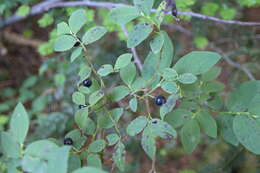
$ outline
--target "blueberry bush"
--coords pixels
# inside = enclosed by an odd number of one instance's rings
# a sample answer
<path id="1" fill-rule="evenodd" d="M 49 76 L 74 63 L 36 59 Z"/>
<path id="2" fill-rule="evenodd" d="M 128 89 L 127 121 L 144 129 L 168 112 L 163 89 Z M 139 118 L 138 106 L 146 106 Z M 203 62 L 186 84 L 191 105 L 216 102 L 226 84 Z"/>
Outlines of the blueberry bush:
<path id="1" fill-rule="evenodd" d="M 201 172 L 230 172 L 230 164 L 241 152 L 247 152 L 254 156 L 260 155 L 260 81 L 254 80 L 240 82 L 236 83 L 235 89 L 227 96 L 223 95 L 227 85 L 217 80 L 223 69 L 219 66 L 222 56 L 219 52 L 202 50 L 210 43 L 206 37 L 199 34 L 195 36 L 194 43 L 196 50 L 186 51 L 185 55 L 177 57 L 177 48 L 164 25 L 181 20 L 191 21 L 189 17 L 178 16 L 178 10 L 185 11 L 190 11 L 195 3 L 195 0 L 182 1 L 176 0 L 176 4 L 172 1 L 133 0 L 133 5 L 129 6 L 121 5 L 107 11 L 103 10 L 98 11 L 100 17 L 106 19 L 101 22 L 95 21 L 94 10 L 73 7 L 66 10 L 68 16 L 58 20 L 48 42 L 43 43 L 39 48 L 39 52 L 43 55 L 48 55 L 55 51 L 67 59 L 60 62 L 50 58 L 43 63 L 39 70 L 39 75 L 29 77 L 20 88 L 19 97 L 12 105 L 17 104 L 10 118 L 8 126 L 6 126 L 8 120 L 4 120 L 0 138 L 0 150 L 2 154 L 0 160 L 0 172 L 57 173 L 94 173 L 117 172 L 139 172 L 135 168 L 138 164 L 142 164 L 140 159 L 135 160 L 135 156 L 130 160 L 126 159 L 131 145 L 149 158 L 151 167 L 150 172 L 156 172 L 156 164 L 166 152 L 174 151 L 181 141 L 181 152 L 188 154 L 195 153 L 199 145 L 207 140 L 206 145 L 220 144 L 223 140 L 236 153 L 226 161 L 213 165 L 208 164 Z M 205 3 L 201 9 L 201 13 L 208 16 L 218 16 L 227 20 L 234 19 L 238 10 L 214 1 Z M 105 60 L 106 56 L 111 58 L 103 52 L 102 61 L 97 60 L 100 52 L 95 51 L 97 45 L 112 41 L 106 38 L 114 31 L 124 46 L 112 60 Z M 45 13 L 38 21 L 39 27 L 46 27 L 52 24 L 56 19 L 54 13 L 61 14 L 59 10 L 51 14 Z M 36 84 L 51 88 L 45 92 L 53 93 L 53 84 L 56 90 L 53 97 L 48 97 L 48 93 L 36 94 L 40 92 L 32 89 Z M 20 16 L 27 16 L 31 10 L 28 4 L 22 4 L 15 13 Z M 50 67 L 54 70 L 54 75 L 48 79 L 54 82 L 46 84 L 43 76 Z M 8 16 L 12 7 L 5 3 L 0 6 L 3 14 Z M 259 5 L 258 1 L 241 1 L 237 3 L 242 6 L 250 6 Z M 145 46 L 141 55 L 146 57 L 142 63 L 136 51 L 139 45 Z M 54 107 L 58 106 L 66 113 L 51 111 L 44 112 L 47 106 Z M 23 103 L 33 99 L 32 108 L 27 112 Z M 181 173 L 193 173 L 193 170 L 185 170 Z M 60 103 L 59 105 L 52 103 L 53 99 Z"/>

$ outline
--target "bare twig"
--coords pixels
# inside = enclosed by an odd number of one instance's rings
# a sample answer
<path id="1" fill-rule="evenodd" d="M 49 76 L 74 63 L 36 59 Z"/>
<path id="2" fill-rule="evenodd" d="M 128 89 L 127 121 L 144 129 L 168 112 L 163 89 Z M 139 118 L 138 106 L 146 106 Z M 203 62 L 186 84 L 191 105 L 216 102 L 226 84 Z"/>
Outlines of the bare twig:
<path id="1" fill-rule="evenodd" d="M 131 48 L 131 52 L 133 53 L 134 58 L 134 62 L 135 62 L 137 66 L 140 71 L 142 70 L 142 63 L 139 56 L 138 55 L 135 48 Z M 127 29 L 123 24 L 122 29 L 126 37 L 128 37 L 128 33 Z"/>
<path id="2" fill-rule="evenodd" d="M 67 7 L 82 6 L 96 7 L 105 8 L 110 8 L 122 6 L 129 6 L 129 5 L 118 3 L 103 2 L 85 1 L 72 1 L 68 2 L 57 0 L 47 0 L 45 1 L 40 3 L 33 6 L 29 15 L 30 16 L 39 14 L 49 10 L 53 8 Z M 208 20 L 220 23 L 231 24 L 245 26 L 260 26 L 260 22 L 246 22 L 231 20 L 225 20 L 214 17 L 202 15 L 202 14 L 191 12 L 186 12 L 178 11 L 178 15 L 188 16 L 192 16 L 192 17 L 201 19 Z M 22 20 L 29 16 L 24 17 L 13 15 L 0 23 L 0 29 L 6 26 Z M 152 9 L 152 13 L 153 12 L 157 11 L 154 9 Z M 170 11 L 169 14 L 171 13 Z"/>
<path id="3" fill-rule="evenodd" d="M 213 21 L 219 23 L 229 24 L 245 26 L 260 26 L 260 22 L 246 22 L 234 20 L 225 20 L 214 17 L 203 15 L 199 13 L 191 12 L 178 12 L 178 15 L 191 16 L 195 18 L 199 18 L 200 19 Z"/>
<path id="4" fill-rule="evenodd" d="M 214 44 L 210 42 L 209 47 L 210 48 L 215 51 L 221 54 L 223 58 L 229 65 L 234 67 L 242 71 L 247 75 L 250 80 L 256 80 L 255 78 L 249 70 L 245 67 L 240 64 L 235 62 L 228 57 L 222 49 L 221 49 Z M 191 32 L 185 28 L 179 25 L 175 24 L 171 24 L 171 26 L 172 26 L 177 30 L 187 35 L 192 37 L 193 36 Z"/>
<path id="5" fill-rule="evenodd" d="M 148 172 L 151 173 L 156 173 L 155 166 L 155 161 L 156 163 L 155 159 L 155 157 L 152 161 L 152 166 L 150 171 Z"/>
<path id="6" fill-rule="evenodd" d="M 44 12 L 49 10 L 50 9 L 49 7 L 53 4 L 54 4 L 60 0 L 44 0 L 46 1 L 37 4 L 32 7 L 29 15 L 27 16 L 19 16 L 15 15 L 11 16 L 3 21 L 0 21 L 0 29 L 11 24 L 18 22 L 25 19 L 29 16 L 31 16 L 43 13 Z"/>
<path id="7" fill-rule="evenodd" d="M 3 38 L 9 42 L 11 42 L 19 45 L 30 46 L 36 48 L 41 44 L 44 42 L 39 40 L 34 39 L 30 39 L 25 37 L 22 35 L 7 31 L 4 31 L 3 34 Z"/>
<path id="8" fill-rule="evenodd" d="M 231 66 L 232 66 L 244 72 L 245 74 L 246 72 L 246 74 L 250 80 L 256 80 L 256 79 L 248 69 L 240 64 L 233 61 L 219 48 L 217 47 L 212 43 L 211 44 L 210 42 L 209 47 L 212 49 L 217 52 L 221 54 L 223 59 Z"/>

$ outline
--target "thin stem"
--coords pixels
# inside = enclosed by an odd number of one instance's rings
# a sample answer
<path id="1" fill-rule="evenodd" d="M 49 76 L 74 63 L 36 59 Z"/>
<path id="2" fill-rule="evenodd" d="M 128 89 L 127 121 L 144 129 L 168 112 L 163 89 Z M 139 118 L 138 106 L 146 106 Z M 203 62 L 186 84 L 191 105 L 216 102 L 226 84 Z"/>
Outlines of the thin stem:
<path id="1" fill-rule="evenodd" d="M 142 69 L 142 63 L 140 59 L 139 55 L 138 55 L 136 50 L 135 47 L 133 48 L 131 48 L 131 52 L 132 52 L 134 57 L 134 61 L 136 64 L 140 72 Z M 121 27 L 126 37 L 128 37 L 128 32 L 126 27 L 124 26 L 126 25 L 122 25 Z"/>
<path id="2" fill-rule="evenodd" d="M 148 172 L 151 173 L 156 173 L 155 166 L 155 161 L 156 163 L 155 157 L 152 161 L 152 166 L 150 171 Z"/>
<path id="3" fill-rule="evenodd" d="M 104 108 L 107 113 L 108 113 L 109 117 L 113 123 L 114 125 L 114 127 L 120 138 L 120 141 L 122 137 L 119 129 L 117 126 L 117 124 L 115 120 L 113 118 L 110 111 L 109 111 L 105 108 Z"/>
<path id="4" fill-rule="evenodd" d="M 142 68 L 142 64 L 140 59 L 137 53 L 135 48 L 131 48 L 131 50 L 133 54 L 135 60 L 135 64 L 136 63 L 138 68 L 140 71 L 141 73 Z M 149 118 L 151 118 L 151 113 L 149 100 L 146 96 L 145 102 L 146 108 L 148 115 Z M 126 37 L 128 37 L 128 32 L 126 27 L 124 26 L 126 25 L 122 25 L 122 29 Z M 145 92 L 145 96 L 147 93 L 148 92 Z"/>
<path id="5" fill-rule="evenodd" d="M 77 38 L 77 39 L 80 43 L 83 48 L 87 62 L 89 65 L 91 69 L 95 75 L 100 81 L 101 88 L 105 88 L 105 84 L 104 84 L 103 80 L 98 74 L 90 60 L 87 56 L 87 50 L 84 44 Z"/>
<path id="6" fill-rule="evenodd" d="M 218 112 L 221 114 L 235 115 L 245 115 L 250 116 L 254 118 L 258 118 L 260 116 L 258 115 L 252 114 L 249 112 Z"/>

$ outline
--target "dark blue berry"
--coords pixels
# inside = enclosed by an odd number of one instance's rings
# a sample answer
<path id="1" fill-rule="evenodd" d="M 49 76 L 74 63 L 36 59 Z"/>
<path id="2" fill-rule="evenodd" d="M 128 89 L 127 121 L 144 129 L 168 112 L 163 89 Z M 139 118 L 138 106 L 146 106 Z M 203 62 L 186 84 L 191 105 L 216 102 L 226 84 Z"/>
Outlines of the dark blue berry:
<path id="1" fill-rule="evenodd" d="M 80 42 L 76 42 L 74 45 L 74 47 L 78 47 L 80 44 Z"/>
<path id="2" fill-rule="evenodd" d="M 93 82 L 89 79 L 87 79 L 82 82 L 83 86 L 87 87 L 91 87 L 92 83 Z"/>
<path id="3" fill-rule="evenodd" d="M 73 140 L 70 138 L 65 138 L 64 141 L 64 145 L 73 145 Z"/>
<path id="4" fill-rule="evenodd" d="M 153 124 L 157 124 L 157 120 L 153 120 L 152 122 Z"/>
<path id="5" fill-rule="evenodd" d="M 78 108 L 81 109 L 85 108 L 87 106 L 85 105 L 79 105 Z"/>
<path id="6" fill-rule="evenodd" d="M 157 96 L 155 99 L 155 104 L 159 106 L 160 106 L 166 103 L 166 98 L 163 96 Z"/>

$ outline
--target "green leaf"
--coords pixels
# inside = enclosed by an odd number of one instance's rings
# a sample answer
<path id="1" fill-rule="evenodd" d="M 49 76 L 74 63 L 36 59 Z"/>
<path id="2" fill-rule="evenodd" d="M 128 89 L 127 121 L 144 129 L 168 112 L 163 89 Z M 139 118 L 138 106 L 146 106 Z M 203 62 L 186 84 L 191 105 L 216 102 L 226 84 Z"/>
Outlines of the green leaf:
<path id="1" fill-rule="evenodd" d="M 181 141 L 183 145 L 184 149 L 187 153 L 192 153 L 194 151 L 200 140 L 200 129 L 199 125 L 195 119 L 192 119 L 185 123 L 181 130 Z"/>
<path id="2" fill-rule="evenodd" d="M 99 155 L 97 154 L 89 154 L 87 157 L 87 165 L 93 167 L 99 168 L 102 169 L 102 162 Z"/>
<path id="3" fill-rule="evenodd" d="M 60 35 L 66 34 L 70 34 L 70 29 L 67 23 L 66 22 L 62 22 L 58 24 L 57 27 L 57 34 Z"/>
<path id="4" fill-rule="evenodd" d="M 260 103 L 260 94 L 257 94 L 252 101 L 248 109 L 249 112 L 253 114 L 260 115 L 260 105 L 259 107 Z"/>
<path id="5" fill-rule="evenodd" d="M 106 142 L 102 139 L 98 139 L 100 140 L 97 140 L 93 142 L 89 145 L 88 151 L 91 152 L 95 153 L 100 152 L 106 147 Z"/>
<path id="6" fill-rule="evenodd" d="M 110 111 L 112 115 L 112 117 L 115 121 L 116 123 L 118 121 L 123 114 L 124 113 L 124 109 L 122 108 L 115 108 L 111 110 Z"/>
<path id="7" fill-rule="evenodd" d="M 106 65 L 102 65 L 97 72 L 100 76 L 106 76 L 110 74 L 114 71 L 113 68 L 113 66 L 109 64 L 104 64 Z"/>
<path id="8" fill-rule="evenodd" d="M 23 171 L 30 172 L 38 172 L 42 173 L 47 172 L 47 167 L 48 167 L 46 162 L 39 158 L 30 156 L 28 155 L 24 155 L 24 158 L 23 156 L 21 164 Z M 13 172 L 12 170 L 11 172 Z M 19 173 L 18 171 L 17 173 Z"/>
<path id="9" fill-rule="evenodd" d="M 236 136 L 240 143 L 247 149 L 255 154 L 259 155 L 260 153 L 260 134 L 259 136 L 260 128 L 260 121 L 258 121 L 255 119 L 249 116 L 245 115 L 239 115 L 235 116 L 233 124 L 233 129 Z"/>
<path id="10" fill-rule="evenodd" d="M 21 5 L 16 11 L 16 15 L 19 16 L 23 17 L 27 16 L 30 12 L 30 7 L 27 5 Z"/>
<path id="11" fill-rule="evenodd" d="M 207 101 L 210 108 L 214 110 L 218 111 L 222 110 L 224 104 L 222 99 L 218 94 L 214 94 L 216 95 L 211 96 L 211 99 Z"/>
<path id="12" fill-rule="evenodd" d="M 128 95 L 130 92 L 129 88 L 125 86 L 118 86 L 111 89 L 111 100 L 113 101 L 117 101 L 115 102 L 119 101 Z"/>
<path id="13" fill-rule="evenodd" d="M 72 48 L 77 41 L 73 36 L 67 35 L 62 35 L 58 37 L 55 41 L 54 46 L 54 50 L 58 52 L 66 51 Z"/>
<path id="14" fill-rule="evenodd" d="M 129 64 L 125 67 L 120 70 L 120 76 L 124 83 L 128 85 L 129 87 L 132 84 L 136 76 L 136 67 L 134 63 L 131 63 Z"/>
<path id="15" fill-rule="evenodd" d="M 168 139 L 170 137 L 171 139 L 171 137 L 175 138 L 177 137 L 177 133 L 173 127 L 169 124 L 166 122 L 159 119 L 154 119 L 150 120 L 150 125 L 149 123 L 150 131 L 153 135 L 153 136 L 157 137 L 158 136 L 164 139 Z"/>
<path id="16" fill-rule="evenodd" d="M 107 135 L 106 138 L 108 142 L 108 145 L 111 146 L 115 144 L 119 141 L 120 137 L 115 133 L 114 133 Z"/>
<path id="17" fill-rule="evenodd" d="M 135 26 L 134 26 L 133 30 L 129 32 L 129 34 L 127 42 L 127 46 L 128 48 L 132 48 L 137 46 L 149 36 L 153 29 L 152 25 L 148 23 L 140 23 Z"/>
<path id="18" fill-rule="evenodd" d="M 103 98 L 104 94 L 103 90 L 99 90 L 97 91 L 96 91 L 89 96 L 89 103 L 90 105 L 94 105 Z"/>
<path id="19" fill-rule="evenodd" d="M 215 14 L 218 10 L 219 9 L 219 5 L 217 3 L 211 2 L 206 2 L 202 7 L 202 9 L 201 10 L 204 15 L 211 16 L 215 16 Z"/>
<path id="20" fill-rule="evenodd" d="M 136 97 L 133 97 L 129 102 L 129 106 L 132 111 L 135 112 L 137 111 L 138 103 L 138 101 Z"/>
<path id="21" fill-rule="evenodd" d="M 208 93 L 217 92 L 218 92 L 224 89 L 225 87 L 226 86 L 222 83 L 217 81 L 212 81 L 204 83 L 203 82 L 202 89 L 202 90 Z"/>
<path id="22" fill-rule="evenodd" d="M 196 118 L 198 121 L 200 126 L 205 133 L 209 136 L 213 138 L 216 138 L 217 136 L 217 125 L 215 119 L 214 120 L 212 116 L 211 116 L 209 112 L 205 111 L 201 111 L 196 114 Z"/>
<path id="23" fill-rule="evenodd" d="M 236 9 L 232 8 L 221 8 L 220 13 L 221 18 L 227 20 L 231 20 L 235 18 L 237 12 Z"/>
<path id="24" fill-rule="evenodd" d="M 38 97 L 33 101 L 32 106 L 33 112 L 41 112 L 46 108 L 48 100 L 47 96 L 40 96 Z M 63 74 L 59 74 L 55 75 L 55 82 L 57 86 L 62 87 L 63 87 L 65 81 L 65 77 L 63 77 Z M 57 80 L 60 79 L 59 83 L 60 82 L 59 84 Z"/>
<path id="25" fill-rule="evenodd" d="M 152 41 L 150 42 L 150 46 L 153 53 L 156 54 L 160 52 L 163 46 L 164 42 L 164 36 L 162 32 L 161 32 L 157 34 L 156 34 Z"/>
<path id="26" fill-rule="evenodd" d="M 242 112 L 249 108 L 250 105 L 254 99 L 258 94 L 260 90 L 260 81 L 247 81 L 249 82 L 245 82 L 242 84 L 237 89 L 233 91 L 227 101 L 227 107 L 229 111 L 236 112 Z"/>
<path id="27" fill-rule="evenodd" d="M 192 115 L 192 113 L 187 110 L 183 109 L 179 109 L 181 108 L 177 109 L 176 109 L 171 112 L 167 114 L 166 114 L 165 118 L 165 122 L 169 123 L 173 128 L 177 128 L 182 126 L 184 123 L 190 119 L 191 119 Z"/>
<path id="28" fill-rule="evenodd" d="M 139 133 L 144 129 L 148 122 L 147 118 L 144 116 L 140 116 L 138 117 L 132 121 L 131 122 L 127 127 L 127 129 L 126 130 L 128 135 L 133 136 L 137 135 Z"/>
<path id="29" fill-rule="evenodd" d="M 58 173 L 56 172 L 62 173 L 66 173 L 67 171 L 69 155 L 70 147 L 68 146 L 63 146 L 63 147 L 56 149 L 50 153 L 50 156 L 48 160 L 48 167 L 47 172 L 50 173 Z M 60 159 L 57 159 L 58 158 Z"/>
<path id="30" fill-rule="evenodd" d="M 233 121 L 234 117 L 230 115 L 226 114 L 220 114 L 222 115 L 218 115 L 217 120 L 218 126 L 220 131 L 220 135 L 222 136 L 225 141 L 235 146 L 238 146 L 239 142 L 233 130 Z"/>
<path id="31" fill-rule="evenodd" d="M 60 73 L 58 75 L 57 73 L 54 77 L 55 85 L 59 87 L 63 88 L 66 81 L 66 78 L 64 74 Z M 39 104 L 44 105 L 43 102 L 45 101 L 42 99 L 39 100 L 43 101 Z"/>
<path id="32" fill-rule="evenodd" d="M 72 172 L 75 173 L 108 173 L 104 171 L 94 167 L 83 167 L 79 169 L 78 169 Z"/>
<path id="33" fill-rule="evenodd" d="M 37 80 L 37 77 L 36 76 L 32 76 L 28 78 L 23 82 L 23 83 L 21 87 L 24 88 L 28 88 L 32 87 L 36 84 Z"/>
<path id="34" fill-rule="evenodd" d="M 105 35 L 107 31 L 106 28 L 100 26 L 96 26 L 92 28 L 87 31 L 84 35 L 82 41 L 83 39 L 83 43 L 87 45 L 94 42 L 98 40 Z"/>
<path id="35" fill-rule="evenodd" d="M 137 77 L 133 83 L 132 82 L 131 88 L 135 91 L 141 90 L 140 89 L 145 87 L 145 82 L 146 82 L 143 78 L 139 77 L 138 78 Z"/>
<path id="36" fill-rule="evenodd" d="M 207 38 L 202 36 L 198 36 L 194 38 L 194 43 L 196 47 L 196 48 L 201 49 L 205 49 L 208 45 L 209 42 Z"/>
<path id="37" fill-rule="evenodd" d="M 98 124 L 100 128 L 105 128 L 107 129 L 112 127 L 118 122 L 120 118 L 123 114 L 123 108 L 116 108 L 114 109 L 109 111 L 101 112 L 98 118 Z"/>
<path id="38" fill-rule="evenodd" d="M 82 52 L 82 47 L 79 47 L 77 48 L 73 51 L 71 55 L 70 60 L 72 62 L 80 56 Z"/>
<path id="39" fill-rule="evenodd" d="M 210 81 L 215 79 L 216 78 L 220 75 L 221 69 L 220 67 L 215 67 L 217 66 L 213 67 L 207 72 L 203 74 L 202 73 L 201 80 L 207 82 L 205 81 Z"/>
<path id="40" fill-rule="evenodd" d="M 86 100 L 85 95 L 80 92 L 74 92 L 72 95 L 72 101 L 76 104 L 81 105 L 85 105 L 86 104 L 85 101 Z"/>
<path id="41" fill-rule="evenodd" d="M 81 9 L 77 9 L 79 10 L 74 11 L 71 15 L 68 22 L 72 32 L 75 34 L 79 31 L 86 22 L 87 17 L 86 14 L 85 10 Z"/>
<path id="42" fill-rule="evenodd" d="M 159 60 L 160 56 L 157 54 L 155 54 L 151 52 L 150 51 L 144 62 L 143 68 L 141 73 L 144 80 L 150 80 L 154 75 L 158 69 L 160 58 Z"/>
<path id="43" fill-rule="evenodd" d="M 154 2 L 154 0 L 134 0 L 134 4 L 138 9 L 144 13 L 144 14 L 149 15 L 153 6 Z"/>
<path id="44" fill-rule="evenodd" d="M 81 162 L 80 157 L 76 154 L 70 153 L 69 159 L 68 162 L 68 172 L 71 172 L 81 167 Z"/>
<path id="45" fill-rule="evenodd" d="M 163 71 L 162 75 L 164 79 L 168 81 L 172 81 L 175 80 L 178 75 L 176 71 L 174 69 L 170 68 L 165 68 Z"/>
<path id="46" fill-rule="evenodd" d="M 49 26 L 50 25 L 54 22 L 54 20 L 53 16 L 52 16 L 47 13 L 46 13 L 41 17 L 42 18 L 38 20 L 38 24 L 39 26 L 44 28 L 45 27 Z"/>
<path id="47" fill-rule="evenodd" d="M 160 64 L 159 67 L 160 71 L 162 71 L 166 68 L 171 66 L 173 59 L 173 52 L 174 50 L 172 42 L 170 38 L 166 32 L 164 30 L 162 33 L 164 37 L 164 42 L 161 52 Z"/>
<path id="48" fill-rule="evenodd" d="M 85 65 L 86 66 L 83 66 L 80 70 L 78 74 L 80 76 L 80 80 L 79 83 L 81 83 L 86 79 L 90 77 L 91 73 L 91 68 L 89 66 Z"/>
<path id="49" fill-rule="evenodd" d="M 160 116 L 163 121 L 165 115 L 170 112 L 171 112 L 174 107 L 176 104 L 176 102 L 178 98 L 178 96 L 174 95 L 170 95 L 172 96 L 169 96 L 165 104 L 164 103 L 162 107 L 161 105 L 160 112 Z"/>
<path id="50" fill-rule="evenodd" d="M 86 123 L 86 127 L 84 131 L 85 133 L 89 135 L 93 135 L 94 134 L 96 129 L 96 125 L 94 121 L 92 119 L 88 118 Z"/>
<path id="51" fill-rule="evenodd" d="M 114 68 L 116 70 L 126 67 L 129 63 L 130 63 L 132 58 L 132 54 L 128 53 L 126 53 L 121 55 L 117 58 Z"/>
<path id="52" fill-rule="evenodd" d="M 59 74 L 55 74 L 54 79 L 55 85 L 61 88 L 63 88 L 66 81 L 66 76 L 64 74 L 60 73 Z M 41 103 L 38 103 L 44 106 L 43 102 L 44 104 L 44 98 L 43 96 L 41 100 L 40 98 Z M 46 100 L 45 102 L 47 102 Z"/>
<path id="53" fill-rule="evenodd" d="M 113 154 L 113 159 L 116 165 L 119 169 L 119 170 L 123 172 L 125 169 L 125 155 L 126 153 L 124 144 L 121 142 L 119 142 L 116 146 L 116 150 Z"/>
<path id="54" fill-rule="evenodd" d="M 155 158 L 156 150 L 156 144 L 155 137 L 152 135 L 150 127 L 146 127 L 143 132 L 142 135 L 141 143 L 142 147 L 147 155 L 153 160 Z"/>
<path id="55" fill-rule="evenodd" d="M 21 103 L 18 103 L 12 115 L 10 122 L 10 131 L 14 136 L 19 143 L 22 144 L 24 142 L 28 132 L 29 126 L 29 118 L 27 113 L 24 107 Z"/>
<path id="56" fill-rule="evenodd" d="M 20 156 L 21 151 L 20 150 L 20 146 L 18 142 L 16 141 L 15 137 L 10 134 L 11 133 L 5 132 L 1 132 L 1 150 L 7 157 L 14 158 L 19 158 Z"/>
<path id="57" fill-rule="evenodd" d="M 194 51 L 184 56 L 179 60 L 177 62 L 174 66 L 174 69 L 179 73 L 177 74 L 190 73 L 197 75 L 205 73 L 210 69 L 220 60 L 221 56 L 218 54 L 213 52 L 203 51 Z"/>
<path id="58" fill-rule="evenodd" d="M 166 81 L 162 83 L 161 88 L 166 92 L 172 94 L 176 94 L 177 93 L 179 88 L 177 84 L 175 82 L 171 81 Z"/>
<path id="59" fill-rule="evenodd" d="M 185 84 L 191 84 L 196 82 L 197 81 L 197 77 L 191 73 L 183 73 L 185 74 L 181 74 L 180 77 L 179 75 L 177 79 L 180 83 Z"/>
<path id="60" fill-rule="evenodd" d="M 27 155 L 40 158 L 46 160 L 48 160 L 52 152 L 56 150 L 58 147 L 57 145 L 52 142 L 48 140 L 38 140 L 28 145 L 24 153 Z"/>
<path id="61" fill-rule="evenodd" d="M 139 16 L 140 16 L 139 10 L 137 8 L 133 7 L 124 6 L 120 6 L 120 7 L 113 8 L 110 12 L 109 14 L 109 18 L 115 23 L 119 25 L 124 25 L 128 23 Z"/>
<path id="62" fill-rule="evenodd" d="M 74 117 L 75 121 L 77 124 L 79 128 L 84 129 L 85 129 L 88 124 L 87 125 L 88 119 L 88 109 L 86 108 L 82 109 L 81 109 L 77 111 Z"/>

